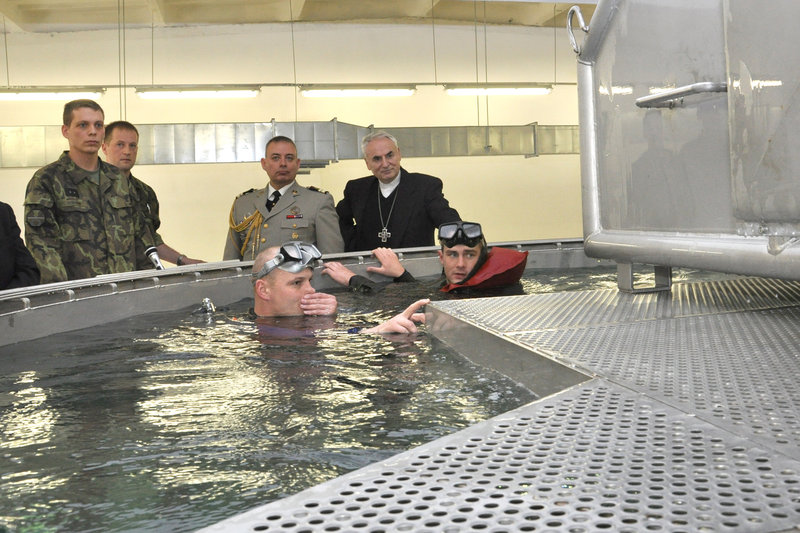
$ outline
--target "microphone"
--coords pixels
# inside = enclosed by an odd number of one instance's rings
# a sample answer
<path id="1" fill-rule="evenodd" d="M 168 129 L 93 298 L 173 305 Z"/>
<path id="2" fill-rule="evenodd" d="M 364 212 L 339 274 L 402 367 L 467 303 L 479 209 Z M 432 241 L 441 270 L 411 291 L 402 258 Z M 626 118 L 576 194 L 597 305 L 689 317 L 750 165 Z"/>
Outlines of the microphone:
<path id="1" fill-rule="evenodd" d="M 157 248 L 155 246 L 151 246 L 145 250 L 145 253 L 157 270 L 165 270 L 165 268 L 161 262 L 157 252 Z"/>

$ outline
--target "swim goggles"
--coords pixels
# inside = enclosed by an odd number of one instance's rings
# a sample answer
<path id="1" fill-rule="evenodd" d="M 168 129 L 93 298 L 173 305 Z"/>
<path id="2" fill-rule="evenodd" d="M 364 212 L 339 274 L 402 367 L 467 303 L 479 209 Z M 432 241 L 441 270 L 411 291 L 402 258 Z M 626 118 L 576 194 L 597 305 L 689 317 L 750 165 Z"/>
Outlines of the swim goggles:
<path id="1" fill-rule="evenodd" d="M 465 245 L 469 247 L 473 247 L 481 243 L 485 242 L 480 224 L 471 222 L 457 221 L 456 222 L 444 223 L 439 226 L 439 240 L 445 247 L 452 247 L 461 244 Z"/>
<path id="2" fill-rule="evenodd" d="M 321 258 L 322 254 L 315 245 L 297 241 L 290 241 L 282 245 L 277 255 L 265 263 L 259 271 L 251 274 L 252 279 L 255 280 L 265 277 L 276 268 L 292 273 L 297 273 L 306 268 L 313 268 L 313 262 Z"/>

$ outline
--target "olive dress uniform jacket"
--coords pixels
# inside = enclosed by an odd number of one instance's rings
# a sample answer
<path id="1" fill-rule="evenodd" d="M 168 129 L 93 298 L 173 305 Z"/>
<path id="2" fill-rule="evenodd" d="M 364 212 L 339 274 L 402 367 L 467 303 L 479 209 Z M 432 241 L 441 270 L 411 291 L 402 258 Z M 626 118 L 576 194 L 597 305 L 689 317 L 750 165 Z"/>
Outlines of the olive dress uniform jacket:
<path id="1" fill-rule="evenodd" d="M 322 253 L 343 253 L 344 245 L 339 230 L 339 224 L 332 196 L 326 192 L 322 192 L 301 186 L 294 182 L 280 198 L 271 211 L 267 211 L 268 188 L 247 191 L 236 198 L 233 204 L 229 221 L 230 227 L 223 256 L 224 260 L 238 259 L 243 260 L 252 260 L 261 250 L 295 240 L 315 244 Z"/>
<path id="2" fill-rule="evenodd" d="M 377 235 L 382 228 L 368 221 L 366 215 L 368 206 L 374 206 L 378 200 L 379 188 L 377 177 L 371 176 L 348 181 L 345 187 L 343 198 L 336 207 L 346 251 L 372 250 L 379 246 L 402 248 L 434 245 L 434 231 L 440 224 L 460 220 L 458 212 L 450 207 L 442 192 L 443 186 L 441 179 L 433 176 L 417 173 L 410 173 L 401 167 L 400 183 L 393 193 L 397 195 L 395 206 L 387 225 L 388 231 L 392 234 L 388 242 L 381 242 Z"/>
<path id="3" fill-rule="evenodd" d="M 38 284 L 40 277 L 39 270 L 32 256 L 21 238 L 21 232 L 12 208 L 7 204 L 0 202 L 0 290 L 16 288 Z"/>
<path id="4" fill-rule="evenodd" d="M 25 200 L 25 241 L 41 272 L 41 282 L 45 283 L 93 277 L 97 275 L 153 268 L 145 253 L 146 248 L 154 245 L 152 235 L 145 227 L 137 204 L 138 198 L 128 179 L 115 167 L 99 160 L 99 185 L 93 183 L 88 172 L 75 165 L 65 151 L 57 161 L 39 169 L 28 183 Z"/>

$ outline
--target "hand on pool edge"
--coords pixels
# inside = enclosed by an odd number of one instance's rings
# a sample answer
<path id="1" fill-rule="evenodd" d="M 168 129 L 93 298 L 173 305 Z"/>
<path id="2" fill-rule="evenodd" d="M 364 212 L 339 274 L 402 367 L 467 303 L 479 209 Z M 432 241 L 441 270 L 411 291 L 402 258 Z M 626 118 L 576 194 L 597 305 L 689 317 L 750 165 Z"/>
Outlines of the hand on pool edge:
<path id="1" fill-rule="evenodd" d="M 425 323 L 425 313 L 416 311 L 430 302 L 430 299 L 422 299 L 415 302 L 399 314 L 377 326 L 367 329 L 361 331 L 364 333 L 417 333 L 416 323 Z"/>
<path id="2" fill-rule="evenodd" d="M 356 274 L 340 262 L 332 261 L 324 263 L 322 273 L 320 274 L 329 276 L 333 280 L 343 286 L 348 286 L 351 278 Z"/>

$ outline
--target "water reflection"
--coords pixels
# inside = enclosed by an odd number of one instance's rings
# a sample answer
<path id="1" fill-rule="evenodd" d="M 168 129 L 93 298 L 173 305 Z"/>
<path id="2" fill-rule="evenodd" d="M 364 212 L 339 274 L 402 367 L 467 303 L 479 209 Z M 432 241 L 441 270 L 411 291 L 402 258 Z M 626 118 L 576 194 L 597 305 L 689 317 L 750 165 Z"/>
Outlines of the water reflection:
<path id="1" fill-rule="evenodd" d="M 375 312 L 375 299 L 342 293 L 343 313 L 334 321 L 255 321 L 247 314 L 248 303 L 204 317 L 186 312 L 141 317 L 125 322 L 1 349 L 0 424 L 4 451 L 0 459 L 4 479 L 0 491 L 0 526 L 18 530 L 110 531 L 149 530 L 190 531 L 329 479 L 520 405 L 534 396 L 510 382 L 472 365 L 424 334 L 388 337 L 347 333 L 350 327 L 378 324 L 417 298 L 400 292 L 396 301 L 384 299 L 385 307 Z"/>

